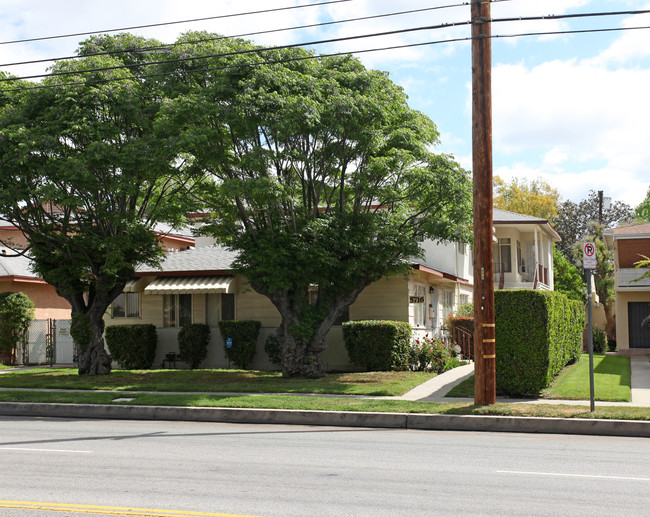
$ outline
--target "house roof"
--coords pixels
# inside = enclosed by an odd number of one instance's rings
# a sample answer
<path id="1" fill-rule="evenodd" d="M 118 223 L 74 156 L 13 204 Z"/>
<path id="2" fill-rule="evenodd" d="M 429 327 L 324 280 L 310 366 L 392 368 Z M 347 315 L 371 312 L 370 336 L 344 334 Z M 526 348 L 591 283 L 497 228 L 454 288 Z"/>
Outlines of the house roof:
<path id="1" fill-rule="evenodd" d="M 173 253 L 166 256 L 161 263 L 160 268 L 153 267 L 145 265 L 141 265 L 136 268 L 136 276 L 172 276 L 210 274 L 214 275 L 225 274 L 232 269 L 232 264 L 238 254 L 219 245 L 210 245 Z"/>
<path id="2" fill-rule="evenodd" d="M 644 236 L 645 237 L 650 236 L 650 222 L 615 228 L 611 229 L 611 233 L 616 237 L 614 238 L 629 236 L 632 238 L 640 236 Z"/>
<path id="3" fill-rule="evenodd" d="M 539 225 L 549 233 L 552 237 L 553 241 L 557 242 L 561 241 L 561 237 L 546 219 L 536 217 L 507 211 L 495 208 L 493 208 L 493 224 L 496 225 Z"/>
<path id="4" fill-rule="evenodd" d="M 0 247 L 0 278 L 5 277 L 16 277 L 35 280 L 39 278 L 31 269 L 31 261 L 29 257 L 24 255 L 17 256 L 13 250 L 4 247 Z"/>

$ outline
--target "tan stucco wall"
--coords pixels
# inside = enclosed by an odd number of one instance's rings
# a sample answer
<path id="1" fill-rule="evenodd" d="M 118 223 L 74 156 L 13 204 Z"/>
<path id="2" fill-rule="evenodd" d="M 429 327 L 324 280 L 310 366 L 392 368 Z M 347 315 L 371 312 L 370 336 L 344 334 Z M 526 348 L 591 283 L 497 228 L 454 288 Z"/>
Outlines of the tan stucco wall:
<path id="1" fill-rule="evenodd" d="M 650 350 L 645 349 L 630 349 L 629 338 L 628 313 L 628 302 L 650 302 L 650 291 L 617 291 L 616 296 L 616 323 L 617 345 L 617 350 L 623 354 L 633 352 L 644 354 L 650 353 Z"/>
<path id="2" fill-rule="evenodd" d="M 54 288 L 50 285 L 43 282 L 24 282 L 10 280 L 6 281 L 0 281 L 0 292 L 23 292 L 34 302 L 35 308 L 35 319 L 69 319 L 71 312 L 70 306 L 66 300 L 58 296 Z"/>

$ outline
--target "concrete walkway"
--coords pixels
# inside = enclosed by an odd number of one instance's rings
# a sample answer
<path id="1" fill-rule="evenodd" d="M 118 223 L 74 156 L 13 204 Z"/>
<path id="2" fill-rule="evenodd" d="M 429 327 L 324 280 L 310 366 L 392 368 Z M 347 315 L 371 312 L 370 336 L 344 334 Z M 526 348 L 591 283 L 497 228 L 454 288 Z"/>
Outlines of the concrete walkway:
<path id="1" fill-rule="evenodd" d="M 440 402 L 471 402 L 473 398 L 447 398 L 446 394 L 455 386 L 474 374 L 474 364 L 470 363 L 441 374 L 411 390 L 399 398 L 403 400 Z M 650 407 L 650 362 L 647 357 L 630 357 L 631 375 L 631 402 L 596 402 L 596 406 L 627 406 Z M 529 399 L 517 399 L 505 397 L 497 397 L 497 402 L 513 402 L 547 404 L 590 405 L 590 400 Z"/>

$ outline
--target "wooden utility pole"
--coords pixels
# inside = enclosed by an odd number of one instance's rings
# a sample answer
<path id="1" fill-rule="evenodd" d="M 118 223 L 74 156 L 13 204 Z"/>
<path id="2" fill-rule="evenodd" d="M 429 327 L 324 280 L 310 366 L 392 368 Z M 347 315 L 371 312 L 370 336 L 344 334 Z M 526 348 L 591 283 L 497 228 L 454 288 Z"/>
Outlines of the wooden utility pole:
<path id="1" fill-rule="evenodd" d="M 472 121 L 473 167 L 474 245 L 474 328 L 475 391 L 474 402 L 478 405 L 494 404 L 496 400 L 495 359 L 496 350 L 495 335 L 493 258 L 493 195 L 492 172 L 492 119 L 491 96 L 491 45 L 490 0 L 471 0 L 472 37 Z"/>

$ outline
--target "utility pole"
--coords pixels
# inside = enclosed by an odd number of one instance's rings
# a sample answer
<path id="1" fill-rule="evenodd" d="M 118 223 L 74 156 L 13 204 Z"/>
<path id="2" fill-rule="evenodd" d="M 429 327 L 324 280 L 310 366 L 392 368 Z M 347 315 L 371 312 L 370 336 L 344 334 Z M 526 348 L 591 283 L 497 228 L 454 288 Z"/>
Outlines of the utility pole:
<path id="1" fill-rule="evenodd" d="M 478 405 L 494 404 L 496 400 L 496 377 L 495 360 L 496 356 L 494 300 L 493 247 L 492 127 L 491 88 L 491 45 L 490 0 L 471 0 L 472 37 L 472 116 L 473 174 L 474 240 L 474 338 L 475 384 L 474 402 Z"/>

